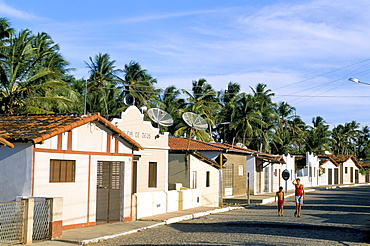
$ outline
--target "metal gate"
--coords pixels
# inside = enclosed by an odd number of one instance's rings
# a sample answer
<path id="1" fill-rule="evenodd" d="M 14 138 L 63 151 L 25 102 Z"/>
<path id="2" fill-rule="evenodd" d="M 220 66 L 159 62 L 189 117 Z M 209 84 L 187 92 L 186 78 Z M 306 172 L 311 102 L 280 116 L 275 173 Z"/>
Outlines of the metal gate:
<path id="1" fill-rule="evenodd" d="M 97 170 L 97 205 L 96 218 L 97 222 L 106 222 L 108 223 L 117 221 L 121 221 L 121 214 L 123 214 L 121 210 L 123 201 L 122 197 L 123 183 L 123 162 L 118 162 L 98 161 Z"/>
<path id="2" fill-rule="evenodd" d="M 225 197 L 232 196 L 233 196 L 234 176 L 234 164 L 229 164 L 228 162 L 225 166 L 224 173 L 224 195 Z"/>
<path id="3" fill-rule="evenodd" d="M 33 230 L 32 239 L 33 241 L 49 239 L 50 238 L 50 234 L 49 230 L 50 226 L 50 205 L 51 201 L 49 200 L 43 199 L 39 200 L 35 199 L 34 204 L 34 211 Z"/>
<path id="4" fill-rule="evenodd" d="M 16 201 L 14 202 L 10 202 L 0 203 L 0 244 L 13 244 L 22 242 L 23 236 L 24 219 L 25 201 Z"/>

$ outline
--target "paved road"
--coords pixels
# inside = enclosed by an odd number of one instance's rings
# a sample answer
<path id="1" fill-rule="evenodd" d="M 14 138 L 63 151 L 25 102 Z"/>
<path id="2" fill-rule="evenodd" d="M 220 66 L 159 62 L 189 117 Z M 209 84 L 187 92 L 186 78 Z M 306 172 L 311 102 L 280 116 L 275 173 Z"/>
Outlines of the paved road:
<path id="1" fill-rule="evenodd" d="M 108 240 L 94 245 L 98 246 L 103 245 L 316 245 L 369 245 L 370 241 L 370 186 L 356 187 L 317 191 L 308 193 L 300 218 L 293 217 L 294 205 L 293 198 L 287 198 L 285 205 L 285 217 L 278 217 L 275 204 L 257 206 L 252 208 L 236 210 L 219 214 L 210 215 L 205 217 L 150 229 L 140 232 Z"/>

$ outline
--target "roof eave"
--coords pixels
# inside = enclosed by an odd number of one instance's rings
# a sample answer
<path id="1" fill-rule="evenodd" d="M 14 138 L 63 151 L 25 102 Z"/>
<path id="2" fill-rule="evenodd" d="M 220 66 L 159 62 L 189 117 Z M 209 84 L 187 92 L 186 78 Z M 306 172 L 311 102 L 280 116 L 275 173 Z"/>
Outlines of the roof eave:
<path id="1" fill-rule="evenodd" d="M 60 134 L 66 132 L 83 125 L 90 122 L 96 121 L 102 124 L 114 132 L 115 137 L 121 137 L 130 144 L 134 147 L 134 150 L 143 150 L 144 148 L 137 142 L 107 120 L 105 118 L 101 117 L 99 113 L 98 113 L 94 115 L 89 115 L 80 119 L 80 120 L 70 124 L 56 129 L 52 132 L 33 139 L 32 140 L 33 143 L 36 144 L 40 143 L 50 138 Z"/>
<path id="2" fill-rule="evenodd" d="M 14 148 L 14 144 L 13 144 L 5 139 L 1 137 L 0 138 L 0 143 L 11 148 Z"/>

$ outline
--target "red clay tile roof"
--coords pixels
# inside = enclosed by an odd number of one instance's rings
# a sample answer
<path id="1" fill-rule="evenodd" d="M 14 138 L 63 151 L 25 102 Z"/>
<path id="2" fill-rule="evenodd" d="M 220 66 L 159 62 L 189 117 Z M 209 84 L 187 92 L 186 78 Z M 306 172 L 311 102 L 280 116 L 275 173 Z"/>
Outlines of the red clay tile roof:
<path id="1" fill-rule="evenodd" d="M 179 137 L 169 137 L 169 146 L 171 150 L 182 150 L 180 151 L 188 150 L 195 151 L 193 150 L 202 151 L 207 151 L 230 152 L 235 152 L 245 154 L 252 154 L 257 156 L 257 158 L 276 163 L 285 163 L 281 155 L 275 155 L 264 153 L 257 152 L 257 151 L 239 147 L 228 144 L 220 143 L 209 143 L 197 140 Z"/>
<path id="2" fill-rule="evenodd" d="M 228 151 L 235 152 L 242 152 L 248 154 L 256 155 L 257 158 L 267 161 L 275 163 L 281 163 L 285 164 L 285 162 L 282 155 L 276 155 L 260 152 L 259 152 L 255 150 L 245 148 L 225 143 L 210 143 L 210 144 L 218 146 L 227 148 Z"/>
<path id="3" fill-rule="evenodd" d="M 141 145 L 127 135 L 99 114 L 92 115 L 48 115 L 0 115 L 0 137 L 1 137 L 9 142 L 29 142 L 31 141 L 35 144 L 43 141 L 52 137 L 71 130 L 75 128 L 91 122 L 96 122 L 101 125 L 112 131 L 115 137 L 121 137 L 126 141 L 133 146 L 135 150 L 144 149 Z"/>
<path id="4" fill-rule="evenodd" d="M 332 162 L 338 166 L 343 164 L 345 162 L 351 159 L 357 167 L 361 169 L 362 167 L 359 163 L 355 156 L 354 155 L 338 154 L 337 155 L 333 154 L 328 154 L 326 155 L 318 155 L 319 158 L 327 158 L 332 161 Z"/>
<path id="5" fill-rule="evenodd" d="M 13 144 L 9 142 L 5 139 L 1 137 L 0 138 L 0 144 L 2 144 L 9 147 L 14 148 L 14 145 Z"/>
<path id="6" fill-rule="evenodd" d="M 226 148 L 223 148 L 216 146 L 210 144 L 202 141 L 185 138 L 179 137 L 169 137 L 169 146 L 171 150 L 188 150 L 207 151 L 217 151 L 222 152 L 226 151 Z"/>

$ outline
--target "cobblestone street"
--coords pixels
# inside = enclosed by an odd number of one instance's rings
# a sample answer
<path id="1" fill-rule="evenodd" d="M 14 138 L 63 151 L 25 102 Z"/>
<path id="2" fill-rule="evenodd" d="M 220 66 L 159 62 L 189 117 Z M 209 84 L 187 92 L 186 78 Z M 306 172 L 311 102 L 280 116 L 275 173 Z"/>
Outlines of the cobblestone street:
<path id="1" fill-rule="evenodd" d="M 108 240 L 94 245 L 220 245 L 348 245 L 369 245 L 370 215 L 370 186 L 356 187 L 317 191 L 307 194 L 301 218 L 294 217 L 294 204 L 293 197 L 288 198 L 285 203 L 285 217 L 277 217 L 277 210 L 274 203 L 212 215 L 196 219 L 145 230 L 140 232 Z"/>

